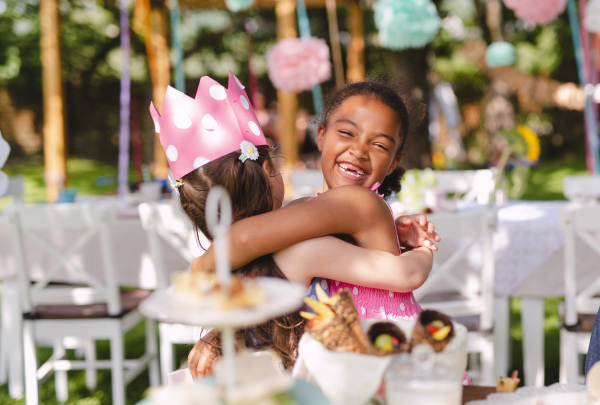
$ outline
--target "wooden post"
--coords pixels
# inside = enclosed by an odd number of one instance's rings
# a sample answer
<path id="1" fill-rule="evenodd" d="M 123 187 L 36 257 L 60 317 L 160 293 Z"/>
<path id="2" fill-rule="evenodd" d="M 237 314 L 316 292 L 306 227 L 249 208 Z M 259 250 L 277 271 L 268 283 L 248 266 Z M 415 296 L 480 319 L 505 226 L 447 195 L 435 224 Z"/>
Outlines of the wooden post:
<path id="1" fill-rule="evenodd" d="M 166 20 L 166 11 L 164 6 L 151 9 L 149 18 L 145 20 L 145 30 L 144 37 L 145 45 L 148 57 L 149 70 L 153 87 L 153 102 L 158 111 L 162 113 L 162 106 L 167 88 L 170 82 L 170 70 L 168 54 L 168 48 L 166 36 L 167 29 Z M 154 141 L 154 176 L 159 179 L 166 179 L 167 177 L 169 168 L 166 156 L 159 139 L 158 134 L 155 134 Z"/>
<path id="2" fill-rule="evenodd" d="M 295 126 L 298 103 L 296 94 L 277 90 L 278 105 L 278 109 L 280 121 L 280 132 L 282 147 L 282 151 L 287 160 L 289 171 L 293 170 L 295 165 L 298 160 L 298 146 Z M 296 4 L 295 0 L 277 0 L 275 7 L 277 30 L 277 36 L 278 40 L 290 37 L 296 37 L 297 35 L 295 10 L 296 12 Z"/>
<path id="3" fill-rule="evenodd" d="M 348 25 L 351 39 L 347 52 L 347 74 L 346 76 L 348 81 L 361 81 L 365 79 L 364 49 L 365 49 L 364 30 L 363 12 L 359 3 L 357 0 L 352 0 L 348 6 Z"/>
<path id="4" fill-rule="evenodd" d="M 56 202 L 59 190 L 64 187 L 66 179 L 65 137 L 64 126 L 60 47 L 59 42 L 59 32 L 57 0 L 40 0 L 41 51 L 44 119 L 43 129 L 44 149 L 46 194 L 48 202 Z"/>

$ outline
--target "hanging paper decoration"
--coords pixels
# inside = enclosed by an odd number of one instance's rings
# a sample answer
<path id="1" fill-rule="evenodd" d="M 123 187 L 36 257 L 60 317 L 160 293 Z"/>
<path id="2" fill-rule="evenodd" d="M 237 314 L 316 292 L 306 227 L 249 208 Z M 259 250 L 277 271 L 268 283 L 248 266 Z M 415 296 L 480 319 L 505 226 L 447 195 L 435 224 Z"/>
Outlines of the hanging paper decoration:
<path id="1" fill-rule="evenodd" d="M 585 10 L 584 24 L 586 28 L 589 32 L 592 32 L 600 34 L 600 0 L 590 0 L 587 4 Z"/>
<path id="2" fill-rule="evenodd" d="M 488 46 L 486 52 L 485 59 L 487 66 L 491 67 L 506 66 L 514 64 L 516 60 L 516 56 L 515 49 L 513 45 L 507 42 L 494 42 Z"/>
<path id="3" fill-rule="evenodd" d="M 539 25 L 547 24 L 553 20 L 565 10 L 567 0 L 503 0 L 506 7 L 512 9 L 517 17 L 525 21 Z"/>
<path id="4" fill-rule="evenodd" d="M 441 21 L 435 6 L 430 0 L 378 0 L 373 4 L 375 24 L 379 31 L 379 41 L 382 46 L 388 48 L 398 50 L 409 48 L 419 48 L 428 44 L 436 35 L 441 25 Z"/>
<path id="5" fill-rule="evenodd" d="M 269 77 L 275 88 L 285 91 L 298 92 L 309 90 L 314 86 L 327 80 L 331 77 L 331 65 L 328 47 L 324 39 L 312 38 L 288 38 L 281 40 L 268 51 L 266 56 Z"/>
<path id="6" fill-rule="evenodd" d="M 233 12 L 236 12 L 249 9 L 252 5 L 254 2 L 254 0 L 225 0 L 226 5 L 229 10 Z"/>

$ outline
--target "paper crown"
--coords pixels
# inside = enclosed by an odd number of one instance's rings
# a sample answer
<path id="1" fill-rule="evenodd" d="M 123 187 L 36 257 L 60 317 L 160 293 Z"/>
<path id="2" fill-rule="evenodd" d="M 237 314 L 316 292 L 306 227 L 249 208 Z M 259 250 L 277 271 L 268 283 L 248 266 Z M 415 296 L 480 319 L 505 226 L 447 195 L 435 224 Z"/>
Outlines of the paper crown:
<path id="1" fill-rule="evenodd" d="M 208 76 L 203 76 L 200 81 L 196 95 L 194 99 L 169 86 L 164 99 L 161 116 L 151 102 L 150 111 L 159 139 L 167 156 L 171 170 L 175 179 L 179 179 L 207 163 L 241 148 L 241 141 L 247 141 L 255 145 L 266 145 L 267 141 L 250 104 L 243 86 L 230 70 L 227 89 Z"/>

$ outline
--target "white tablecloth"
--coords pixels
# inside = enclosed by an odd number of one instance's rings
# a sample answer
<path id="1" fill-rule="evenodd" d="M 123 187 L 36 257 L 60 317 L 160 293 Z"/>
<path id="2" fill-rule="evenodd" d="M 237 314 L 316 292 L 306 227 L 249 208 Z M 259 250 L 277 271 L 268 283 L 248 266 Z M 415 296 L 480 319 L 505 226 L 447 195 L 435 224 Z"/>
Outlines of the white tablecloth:
<path id="1" fill-rule="evenodd" d="M 127 286 L 135 286 L 152 289 L 156 288 L 156 273 L 149 252 L 146 235 L 137 212 L 137 207 L 117 206 L 117 221 L 111 229 L 115 269 L 119 284 Z M 0 279 L 16 277 L 16 265 L 6 217 L 0 215 Z M 102 279 L 101 255 L 95 244 L 91 241 L 75 259 L 80 263 L 85 263 L 86 270 Z M 35 248 L 27 252 L 27 258 L 32 270 L 31 277 L 38 280 L 44 273 L 49 264 L 53 263 L 53 257 L 48 253 Z M 165 243 L 163 254 L 167 276 L 177 271 L 188 269 L 190 265 L 184 257 Z M 76 235 L 62 231 L 52 234 L 52 238 L 60 248 L 68 246 L 76 239 Z M 195 243 L 190 229 L 175 230 L 183 244 Z M 64 270 L 53 280 L 59 282 L 71 282 L 75 283 L 81 280 Z M 171 205 L 168 201 L 163 205 Z"/>

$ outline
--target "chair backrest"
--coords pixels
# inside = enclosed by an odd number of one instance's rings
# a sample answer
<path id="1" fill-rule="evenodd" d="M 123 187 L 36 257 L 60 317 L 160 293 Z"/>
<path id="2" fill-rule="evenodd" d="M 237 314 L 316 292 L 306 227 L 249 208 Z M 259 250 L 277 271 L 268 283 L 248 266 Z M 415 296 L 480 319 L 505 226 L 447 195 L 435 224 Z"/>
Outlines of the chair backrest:
<path id="1" fill-rule="evenodd" d="M 572 176 L 565 176 L 563 179 L 563 194 L 568 200 L 577 201 L 581 201 L 598 200 L 600 197 L 600 175 L 576 175 Z"/>
<path id="2" fill-rule="evenodd" d="M 121 313 L 121 306 L 119 290 L 114 271 L 110 229 L 115 217 L 112 207 L 77 204 L 49 204 L 38 206 L 19 206 L 9 207 L 7 211 L 17 266 L 17 274 L 23 312 L 27 313 L 32 311 L 36 305 L 69 304 L 82 305 L 96 303 L 106 303 L 109 315 L 117 315 Z M 79 254 L 88 244 L 94 244 L 101 253 L 103 272 L 103 281 L 87 272 Z M 28 252 L 41 249 L 49 258 L 46 269 L 40 279 L 32 280 L 27 260 Z M 71 287 L 57 286 L 52 284 L 61 270 L 66 270 L 72 279 L 78 279 L 78 285 Z M 65 247 L 64 239 L 75 240 Z"/>
<path id="3" fill-rule="evenodd" d="M 321 192 L 323 188 L 324 180 L 322 172 L 319 170 L 314 170 L 297 170 L 292 172 L 290 176 L 290 182 L 294 191 L 294 199 L 298 198 L 315 196 L 317 192 Z"/>
<path id="4" fill-rule="evenodd" d="M 444 192 L 448 194 L 454 194 L 455 198 L 464 203 L 476 202 L 480 204 L 488 204 L 495 189 L 496 181 L 495 174 L 492 169 L 481 169 L 479 170 L 437 170 L 433 171 L 436 178 L 436 187 Z"/>
<path id="5" fill-rule="evenodd" d="M 205 252 L 198 244 L 190 221 L 180 209 L 178 205 L 151 202 L 149 203 L 141 203 L 138 207 L 139 216 L 146 234 L 151 257 L 156 273 L 157 289 L 165 289 L 169 283 L 165 267 L 164 256 L 165 252 L 174 252 L 182 256 L 190 265 L 194 259 Z M 206 248 L 211 244 L 204 236 L 200 235 L 202 246 Z"/>
<path id="6" fill-rule="evenodd" d="M 484 208 L 473 211 L 462 212 L 447 214 L 431 214 L 428 219 L 435 224 L 436 230 L 442 239 L 439 244 L 440 252 L 434 253 L 434 261 L 432 270 L 425 284 L 413 292 L 422 307 L 441 310 L 452 317 L 461 317 L 475 315 L 480 316 L 480 329 L 487 330 L 492 327 L 494 292 L 494 276 L 495 266 L 492 239 L 497 223 L 497 210 L 489 208 Z M 456 270 L 465 263 L 473 252 L 477 253 L 476 258 L 471 262 L 476 262 L 479 271 L 473 274 L 469 274 L 469 279 L 465 280 L 465 274 L 457 275 Z"/>
<path id="7" fill-rule="evenodd" d="M 566 325 L 576 325 L 578 313 L 591 314 L 597 314 L 600 303 L 600 271 L 597 278 L 588 283 L 578 291 L 577 283 L 576 260 L 579 254 L 578 250 L 582 248 L 590 249 L 600 256 L 600 241 L 598 237 L 600 233 L 600 205 L 587 205 L 583 206 L 575 203 L 570 203 L 560 208 L 559 215 L 560 225 L 564 231 L 564 255 L 565 321 Z"/>

